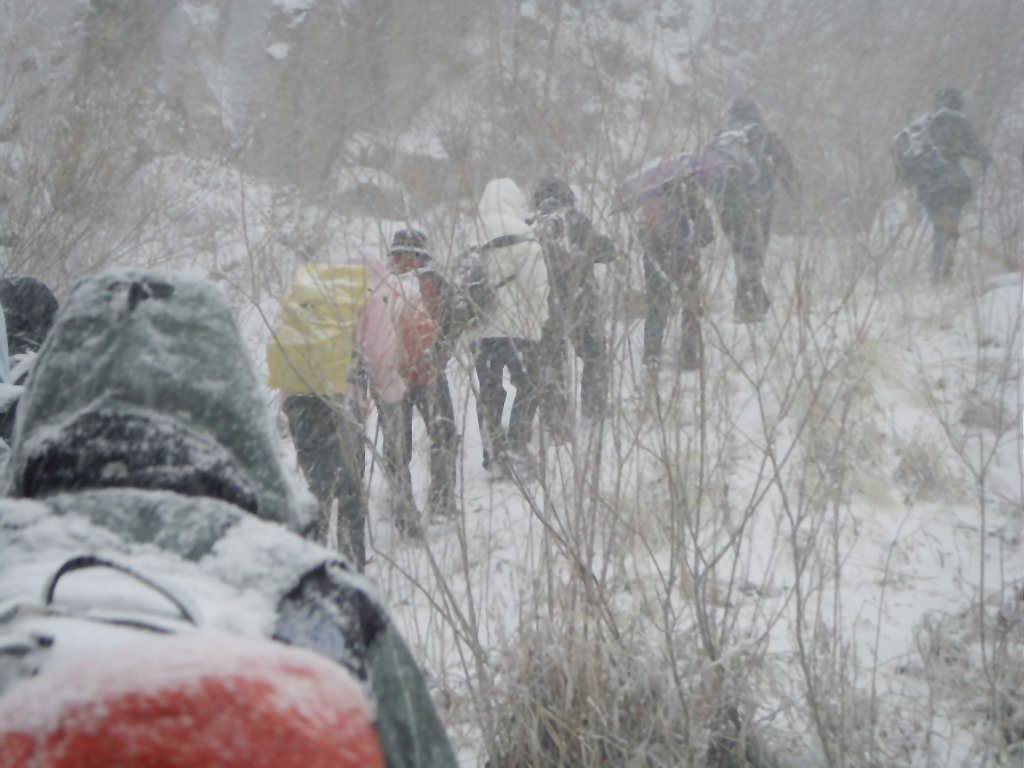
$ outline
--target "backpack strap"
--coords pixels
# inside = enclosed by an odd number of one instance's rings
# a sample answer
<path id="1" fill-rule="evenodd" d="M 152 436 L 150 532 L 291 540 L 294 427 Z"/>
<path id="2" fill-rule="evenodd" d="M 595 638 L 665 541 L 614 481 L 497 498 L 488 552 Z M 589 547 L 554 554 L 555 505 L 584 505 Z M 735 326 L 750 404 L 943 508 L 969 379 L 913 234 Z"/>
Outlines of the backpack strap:
<path id="1" fill-rule="evenodd" d="M 81 555 L 66 560 L 50 578 L 44 587 L 43 596 L 44 605 L 48 607 L 52 606 L 55 592 L 59 581 L 66 574 L 85 569 L 99 567 L 108 568 L 128 576 L 158 593 L 174 606 L 183 620 L 194 626 L 198 626 L 198 621 L 194 615 L 176 595 L 155 581 L 123 564 L 93 555 Z M 164 628 L 144 621 L 128 618 L 105 618 L 101 620 L 108 623 L 141 628 L 164 632 L 169 631 Z"/>

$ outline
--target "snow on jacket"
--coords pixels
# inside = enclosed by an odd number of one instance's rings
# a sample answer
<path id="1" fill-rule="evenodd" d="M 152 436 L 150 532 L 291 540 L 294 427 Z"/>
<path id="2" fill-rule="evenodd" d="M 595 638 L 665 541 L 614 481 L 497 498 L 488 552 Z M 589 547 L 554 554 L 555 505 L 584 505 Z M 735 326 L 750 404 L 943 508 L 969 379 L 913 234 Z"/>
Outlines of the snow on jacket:
<path id="1" fill-rule="evenodd" d="M 54 611 L 39 605 L 46 583 L 63 564 L 83 554 L 118 563 L 187 601 L 198 628 L 275 641 L 311 650 L 347 668 L 361 680 L 375 707 L 377 728 L 390 766 L 454 766 L 455 759 L 416 663 L 372 587 L 333 552 L 300 537 L 312 520 L 313 497 L 298 493 L 297 476 L 285 473 L 264 395 L 221 289 L 195 276 L 131 269 L 110 271 L 84 281 L 73 290 L 40 354 L 20 411 L 8 474 L 9 497 L 0 499 L 0 697 L 18 697 L 18 682 L 37 670 L 82 652 L 92 642 L 117 645 L 130 630 L 82 616 L 82 610 L 133 615 L 154 611 L 133 592 L 86 573 L 55 594 Z M 34 643 L 41 635 L 55 638 L 51 643 Z"/>
<path id="2" fill-rule="evenodd" d="M 197 497 L 212 490 L 265 519 L 281 523 L 303 534 L 315 523 L 315 504 L 281 465 L 278 434 L 266 416 L 268 402 L 221 288 L 199 277 L 132 269 L 110 270 L 78 284 L 58 316 L 35 362 L 31 382 L 21 397 L 8 472 L 8 496 L 30 496 L 41 486 L 56 491 L 133 482 L 128 475 L 145 476 L 151 487 L 169 487 Z"/>
<path id="3" fill-rule="evenodd" d="M 941 108 L 932 113 L 929 131 L 932 142 L 944 159 L 940 172 L 918 185 L 917 190 L 918 197 L 927 205 L 940 206 L 947 202 L 955 207 L 965 205 L 973 191 L 970 179 L 960 163 L 964 158 L 976 161 L 984 167 L 991 163 L 991 154 L 981 142 L 970 120 L 962 112 L 946 108 Z"/>
<path id="4" fill-rule="evenodd" d="M 91 619 L 72 621 L 86 611 L 92 616 L 109 614 L 167 626 L 167 604 L 155 595 L 139 594 L 138 586 L 102 572 L 68 575 L 68 587 L 57 590 L 53 607 L 59 619 L 41 613 L 39 601 L 51 576 L 68 560 L 85 554 L 122 564 L 167 589 L 190 607 L 200 626 L 180 631 L 219 631 L 245 639 L 269 639 L 316 652 L 347 668 L 361 681 L 376 711 L 376 726 L 390 766 L 454 767 L 454 756 L 415 660 L 369 581 L 349 570 L 336 554 L 215 498 L 192 498 L 166 491 L 119 488 L 63 493 L 43 499 L 0 499 L 0 700 L 18 696 L 18 683 L 36 670 L 69 661 L 88 651 L 106 649 L 115 654 L 118 644 L 137 641 L 139 634 Z M 31 641 L 40 637 L 55 638 L 45 646 Z M 18 655 L 1 651 L 22 648 Z"/>

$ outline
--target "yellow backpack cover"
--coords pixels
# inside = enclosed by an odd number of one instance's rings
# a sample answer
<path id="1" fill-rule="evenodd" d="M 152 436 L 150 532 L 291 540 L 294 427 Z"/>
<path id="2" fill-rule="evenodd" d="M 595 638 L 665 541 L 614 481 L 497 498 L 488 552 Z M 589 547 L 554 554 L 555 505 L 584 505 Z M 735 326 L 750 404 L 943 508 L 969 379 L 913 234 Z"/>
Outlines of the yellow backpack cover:
<path id="1" fill-rule="evenodd" d="M 278 321 L 267 349 L 268 371 L 268 387 L 288 393 L 337 394 L 345 391 L 349 370 L 352 364 L 355 330 L 366 299 L 367 285 L 366 267 L 362 265 L 305 264 L 298 267 L 289 292 L 283 300 Z"/>

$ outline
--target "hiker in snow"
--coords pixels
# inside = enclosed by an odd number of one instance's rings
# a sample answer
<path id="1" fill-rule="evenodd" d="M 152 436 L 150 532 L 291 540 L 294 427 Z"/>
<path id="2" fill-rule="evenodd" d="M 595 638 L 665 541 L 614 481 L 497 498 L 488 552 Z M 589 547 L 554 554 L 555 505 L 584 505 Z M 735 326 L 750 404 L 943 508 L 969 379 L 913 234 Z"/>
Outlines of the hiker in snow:
<path id="1" fill-rule="evenodd" d="M 647 304 L 644 331 L 643 362 L 649 366 L 660 363 L 664 333 L 672 298 L 673 286 L 677 289 L 682 299 L 680 364 L 683 370 L 698 370 L 702 361 L 700 318 L 702 313 L 700 259 L 700 250 L 713 242 L 715 236 L 713 219 L 698 185 L 694 181 L 684 178 L 669 184 L 665 192 L 644 205 L 639 212 L 641 220 L 639 237 L 643 250 L 643 264 Z"/>
<path id="2" fill-rule="evenodd" d="M 474 243 L 466 255 L 472 258 L 467 274 L 477 276 L 466 279 L 464 295 L 479 294 L 484 305 L 475 312 L 473 351 L 478 388 L 476 408 L 482 443 L 484 469 L 508 471 L 514 466 L 522 471 L 529 467 L 528 447 L 532 436 L 532 426 L 542 395 L 542 340 L 548 315 L 549 278 L 541 247 L 530 239 L 530 226 L 525 222 L 526 208 L 525 197 L 517 183 L 508 177 L 489 181 L 482 195 L 470 236 Z M 506 429 L 502 420 L 508 393 L 503 383 L 505 369 L 516 391 Z"/>
<path id="3" fill-rule="evenodd" d="M 452 354 L 453 336 L 451 309 L 453 299 L 451 286 L 439 273 L 428 266 L 432 259 L 426 234 L 416 229 L 401 229 L 394 234 L 389 252 L 390 267 L 397 274 L 415 274 L 424 304 L 437 331 L 437 341 L 406 373 L 407 391 L 398 403 L 384 406 L 382 427 L 386 457 L 393 474 L 400 475 L 399 484 L 411 492 L 410 466 L 412 446 L 412 421 L 414 409 L 419 411 L 426 427 L 430 442 L 430 474 L 429 511 L 431 515 L 447 515 L 453 510 L 458 436 L 446 368 Z M 408 525 L 406 532 L 414 535 L 418 516 L 413 508 L 405 515 Z"/>
<path id="4" fill-rule="evenodd" d="M 720 223 L 733 249 L 736 281 L 735 316 L 739 322 L 756 322 L 763 319 L 770 305 L 770 300 L 763 283 L 764 260 L 770 237 L 771 221 L 774 205 L 774 182 L 777 175 L 790 197 L 797 197 L 800 192 L 799 178 L 791 155 L 779 137 L 766 126 L 759 107 L 754 100 L 741 96 L 732 102 L 726 114 L 725 127 L 717 133 L 710 148 L 729 159 L 729 168 L 712 182 L 711 189 L 718 210 Z"/>
<path id="5" fill-rule="evenodd" d="M 0 279 L 0 298 L 6 330 L 5 341 L 7 349 L 8 381 L 14 387 L 4 392 L 4 397 L 0 398 L 0 438 L 9 442 L 13 435 L 18 401 L 33 366 L 35 358 L 53 324 L 59 305 L 54 293 L 44 282 L 30 276 L 15 276 Z"/>
<path id="6" fill-rule="evenodd" d="M 357 570 L 362 571 L 366 564 L 365 531 L 367 508 L 363 484 L 365 461 L 364 433 L 366 418 L 364 403 L 366 383 L 358 367 L 354 364 L 346 391 L 329 394 L 298 392 L 285 394 L 281 407 L 287 419 L 299 466 L 313 495 L 317 499 L 320 512 L 318 541 L 328 541 L 331 514 L 337 504 L 337 543 L 340 550 L 349 557 Z"/>
<path id="7" fill-rule="evenodd" d="M 78 748 L 119 759 L 96 758 L 96 764 L 151 764 L 136 752 L 120 753 L 117 739 L 138 709 L 123 700 L 109 732 L 101 726 L 108 711 L 105 693 L 119 694 L 151 668 L 163 684 L 188 670 L 196 653 L 220 662 L 204 666 L 202 679 L 181 680 L 207 712 L 217 709 L 220 758 L 226 742 L 238 748 L 223 764 L 243 764 L 248 745 L 231 741 L 251 728 L 243 704 L 268 692 L 265 680 L 226 699 L 216 692 L 239 690 L 226 675 L 245 669 L 266 673 L 276 657 L 346 669 L 362 685 L 386 765 L 451 767 L 457 764 L 419 668 L 375 590 L 337 554 L 304 538 L 316 523 L 315 503 L 285 466 L 265 395 L 222 288 L 191 274 L 117 268 L 78 283 L 60 310 L 25 392 L 0 501 L 0 591 L 16 607 L 0 617 L 0 755 L 32 755 L 27 764 L 50 764 L 57 746 L 34 729 L 62 725 L 55 733 L 79 733 Z M 272 734 L 302 732 L 303 711 L 323 712 L 311 690 L 312 672 L 303 672 L 286 691 L 293 707 L 264 706 Z M 185 720 L 188 736 L 163 743 L 169 765 L 203 764 L 190 737 L 206 733 L 206 722 Z M 71 662 L 88 660 L 99 651 L 104 674 L 90 686 L 60 685 Z M 60 696 L 36 698 L 27 683 L 49 681 Z M 172 713 L 181 701 L 180 690 L 161 705 Z M 147 737 L 163 728 L 150 715 Z"/>
<path id="8" fill-rule="evenodd" d="M 961 157 L 979 162 L 984 172 L 992 160 L 990 153 L 981 143 L 970 120 L 963 114 L 964 98 L 958 89 L 946 86 L 937 92 L 933 111 L 917 119 L 898 134 L 893 145 L 893 159 L 898 180 L 912 187 L 926 211 L 933 226 L 933 241 L 931 276 L 933 283 L 946 282 L 952 275 L 961 214 L 972 193 L 971 180 L 960 165 Z"/>
<path id="9" fill-rule="evenodd" d="M 269 387 L 281 391 L 281 409 L 286 417 L 300 469 L 319 507 L 318 540 L 327 543 L 334 509 L 337 504 L 336 540 L 330 543 L 345 553 L 360 572 L 366 561 L 364 537 L 367 508 L 363 482 L 365 462 L 365 435 L 367 376 L 356 346 L 355 328 L 366 294 L 365 270 L 360 266 L 301 265 L 288 293 L 282 301 L 281 316 L 268 349 Z"/>
<path id="10" fill-rule="evenodd" d="M 564 180 L 552 176 L 541 179 L 536 185 L 533 196 L 535 211 L 527 220 L 541 244 L 548 267 L 551 284 L 549 317 L 545 332 L 546 375 L 553 383 L 551 418 L 556 421 L 565 418 L 571 401 L 566 390 L 566 343 L 571 341 L 576 355 L 583 363 L 580 399 L 582 416 L 594 421 L 603 414 L 607 387 L 607 344 L 598 299 L 594 264 L 610 262 L 619 252 L 610 238 L 597 232 L 590 219 L 575 208 L 575 194 Z"/>

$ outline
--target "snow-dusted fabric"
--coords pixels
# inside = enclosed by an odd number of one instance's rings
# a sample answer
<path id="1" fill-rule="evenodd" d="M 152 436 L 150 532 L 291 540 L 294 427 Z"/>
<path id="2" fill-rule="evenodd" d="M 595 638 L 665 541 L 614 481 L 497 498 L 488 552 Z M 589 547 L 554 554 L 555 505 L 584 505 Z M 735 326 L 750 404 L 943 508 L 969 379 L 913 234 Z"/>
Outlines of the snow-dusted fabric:
<path id="1" fill-rule="evenodd" d="M 14 496 L 44 496 L 56 490 L 71 490 L 77 470 L 85 487 L 112 485 L 188 490 L 179 482 L 186 465 L 229 464 L 237 486 L 251 490 L 255 514 L 304 533 L 316 521 L 312 499 L 300 493 L 281 464 L 277 432 L 272 428 L 265 396 L 233 318 L 227 298 L 219 287 L 195 275 L 131 269 L 111 270 L 80 282 L 68 297 L 35 363 L 32 382 L 20 401 L 8 474 L 9 493 Z M 162 448 L 142 447 L 148 454 L 163 453 L 167 477 L 159 478 L 161 462 L 154 459 L 146 473 L 133 472 L 123 459 L 132 452 L 132 436 L 121 429 L 130 421 L 135 434 L 177 435 L 180 451 L 172 457 Z M 217 446 L 215 459 L 203 446 Z M 75 434 L 83 438 L 73 442 L 61 439 Z M 50 470 L 34 474 L 42 465 Z M 192 495 L 208 493 L 200 487 Z"/>
<path id="2" fill-rule="evenodd" d="M 454 758 L 419 669 L 369 581 L 350 571 L 333 553 L 217 499 L 186 497 L 172 492 L 116 489 L 60 493 L 43 501 L 0 499 L 0 703 L 19 696 L 17 683 L 39 670 L 70 662 L 93 649 L 116 653 L 115 649 L 138 639 L 138 630 L 101 621 L 101 617 L 120 617 L 190 631 L 162 596 L 144 590 L 118 573 L 84 571 L 63 577 L 47 614 L 38 604 L 49 579 L 67 559 L 86 553 L 119 563 L 157 583 L 185 603 L 201 629 L 252 639 L 272 639 L 316 652 L 346 667 L 363 683 L 376 714 L 376 722 L 389 766 L 454 766 Z M 16 604 L 29 610 L 11 611 Z"/>
<path id="3" fill-rule="evenodd" d="M 264 397 L 221 290 L 197 277 L 138 270 L 115 270 L 87 280 L 75 287 L 41 352 L 19 414 L 10 467 L 10 485 L 15 497 L 0 498 L 0 702 L 20 708 L 19 681 L 91 651 L 138 640 L 138 625 L 160 624 L 173 633 L 203 629 L 306 648 L 349 669 L 366 687 L 389 766 L 453 766 L 455 761 L 419 669 L 369 583 L 355 573 L 335 554 L 295 534 L 312 521 L 312 498 L 294 495 L 280 463 Z M 41 605 L 45 585 L 64 564 L 83 555 L 119 565 L 161 586 L 161 593 L 143 589 L 122 573 L 74 572 L 60 581 L 51 605 Z M 174 594 L 187 612 L 175 610 L 162 593 Z"/>
<path id="4" fill-rule="evenodd" d="M 537 242 L 527 241 L 504 247 L 489 249 L 481 253 L 489 282 L 494 292 L 493 305 L 476 330 L 478 337 L 506 337 L 539 340 L 548 314 L 549 277 L 542 249 Z M 512 179 L 496 179 L 487 184 L 480 200 L 475 231 L 476 245 L 482 245 L 502 236 L 530 234 L 532 228 L 526 222 L 526 196 Z"/>
<path id="5" fill-rule="evenodd" d="M 157 765 L 169 768 L 200 766 L 235 766 L 249 768 L 384 768 L 385 762 L 368 703 L 358 683 L 346 670 L 312 653 L 264 641 L 255 641 L 213 632 L 189 631 L 174 635 L 144 635 L 119 646 L 115 654 L 96 651 L 21 683 L 15 694 L 0 699 L 0 765 L 15 768 L 43 765 L 58 768 L 86 765 Z"/>

